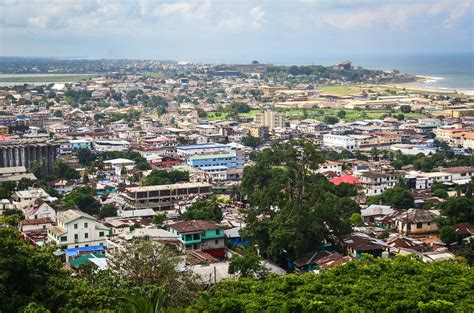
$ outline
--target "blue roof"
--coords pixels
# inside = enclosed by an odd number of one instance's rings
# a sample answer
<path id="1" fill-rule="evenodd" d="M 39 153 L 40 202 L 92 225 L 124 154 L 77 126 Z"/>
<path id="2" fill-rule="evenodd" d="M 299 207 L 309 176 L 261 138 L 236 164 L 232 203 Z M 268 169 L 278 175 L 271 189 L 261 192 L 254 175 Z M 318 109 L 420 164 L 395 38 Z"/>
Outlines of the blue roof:
<path id="1" fill-rule="evenodd" d="M 200 149 L 217 148 L 222 148 L 231 147 L 228 145 L 190 145 L 188 146 L 178 146 L 177 149 L 186 150 Z"/>
<path id="2" fill-rule="evenodd" d="M 81 253 L 93 252 L 98 251 L 105 251 L 105 247 L 102 245 L 94 245 L 96 246 L 82 247 L 78 248 L 74 248 L 64 249 L 65 252 L 67 257 L 76 256 Z"/>

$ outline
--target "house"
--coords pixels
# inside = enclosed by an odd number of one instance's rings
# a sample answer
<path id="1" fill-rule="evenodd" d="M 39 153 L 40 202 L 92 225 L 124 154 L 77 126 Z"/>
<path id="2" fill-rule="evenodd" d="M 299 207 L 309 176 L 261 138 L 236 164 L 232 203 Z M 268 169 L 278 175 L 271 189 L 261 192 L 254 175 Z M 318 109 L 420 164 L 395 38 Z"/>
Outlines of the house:
<path id="1" fill-rule="evenodd" d="M 363 254 L 368 254 L 379 257 L 382 256 L 382 252 L 386 250 L 387 246 L 385 243 L 377 239 L 371 237 L 365 234 L 359 233 L 353 233 L 353 234 L 342 237 L 340 241 L 343 248 L 346 249 L 348 254 L 353 256 L 357 258 L 361 258 Z"/>
<path id="2" fill-rule="evenodd" d="M 342 175 L 344 176 L 336 177 L 330 179 L 330 182 L 336 185 L 338 185 L 344 183 L 354 185 L 358 185 L 360 184 L 360 180 L 356 177 L 351 175 Z"/>
<path id="3" fill-rule="evenodd" d="M 63 249 L 70 248 L 86 247 L 100 245 L 105 245 L 106 241 L 106 236 L 109 232 L 109 229 L 97 221 L 95 218 L 88 214 L 79 210 L 73 210 L 71 209 L 63 212 L 58 212 L 57 217 L 56 226 L 52 226 L 48 227 L 48 237 L 50 241 L 55 243 Z"/>
<path id="4" fill-rule="evenodd" d="M 383 217 L 390 214 L 394 212 L 394 210 L 390 207 L 392 206 L 382 205 L 370 205 L 366 208 L 361 210 L 361 215 L 364 220 L 364 222 L 370 225 L 374 225 L 375 221 L 375 219 L 379 217 Z"/>
<path id="5" fill-rule="evenodd" d="M 224 226 L 211 221 L 197 220 L 192 220 L 190 221 L 184 221 L 169 225 L 168 228 L 170 232 L 176 235 L 181 243 L 181 250 L 186 251 L 191 251 L 196 250 L 205 252 L 217 258 L 223 258 L 225 254 Z"/>
<path id="6" fill-rule="evenodd" d="M 20 231 L 22 232 L 26 232 L 40 230 L 46 230 L 49 225 L 50 227 L 53 223 L 53 221 L 51 218 L 47 217 L 42 217 L 44 218 L 28 219 L 22 220 L 20 223 Z"/>
<path id="7" fill-rule="evenodd" d="M 385 190 L 393 188 L 399 181 L 399 178 L 405 176 L 405 172 L 403 171 L 382 172 L 374 171 L 367 171 L 362 172 L 354 172 L 354 176 L 359 178 L 362 187 L 366 195 L 369 196 L 379 195 L 385 191 Z"/>
<path id="8" fill-rule="evenodd" d="M 72 180 L 62 179 L 57 179 L 48 182 L 48 186 L 49 186 L 55 190 L 61 195 L 72 191 L 74 189 L 75 185 L 75 184 Z"/>
<path id="9" fill-rule="evenodd" d="M 400 214 L 394 218 L 394 223 L 393 227 L 398 233 L 408 235 L 408 234 L 413 235 L 434 233 L 438 232 L 438 228 L 435 220 L 439 217 L 439 213 L 435 210 L 409 209 L 409 210 Z"/>
<path id="10" fill-rule="evenodd" d="M 466 238 L 468 238 L 474 235 L 474 225 L 472 225 L 468 223 L 460 223 L 452 226 L 452 227 L 454 230 L 459 239 L 462 240 Z"/>
<path id="11" fill-rule="evenodd" d="M 25 215 L 25 220 L 33 219 L 50 218 L 54 223 L 56 220 L 56 211 L 51 203 L 43 201 L 42 199 L 36 199 L 36 200 L 22 210 L 24 215 Z"/>
<path id="12" fill-rule="evenodd" d="M 12 196 L 13 204 L 16 208 L 21 210 L 33 203 L 36 199 L 40 199 L 46 201 L 52 202 L 58 199 L 50 196 L 44 189 L 40 188 L 29 188 L 31 189 L 20 191 L 16 191 Z"/>

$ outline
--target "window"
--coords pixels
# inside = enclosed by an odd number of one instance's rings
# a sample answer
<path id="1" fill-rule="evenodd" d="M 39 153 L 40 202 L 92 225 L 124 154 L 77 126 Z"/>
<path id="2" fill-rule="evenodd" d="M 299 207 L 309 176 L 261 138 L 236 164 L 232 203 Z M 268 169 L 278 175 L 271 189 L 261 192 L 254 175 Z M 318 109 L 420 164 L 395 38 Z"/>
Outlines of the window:
<path id="1" fill-rule="evenodd" d="M 431 223 L 429 222 L 427 224 L 429 227 Z"/>
<path id="2" fill-rule="evenodd" d="M 87 228 L 88 227 L 88 223 L 84 223 L 84 228 Z"/>
<path id="3" fill-rule="evenodd" d="M 219 245 L 219 240 L 217 238 L 215 241 L 216 246 L 218 243 Z"/>
<path id="4" fill-rule="evenodd" d="M 84 238 L 87 239 L 88 239 L 88 233 L 84 233 Z"/>
<path id="5" fill-rule="evenodd" d="M 74 229 L 77 229 L 78 228 L 78 224 L 76 224 L 78 223 L 74 224 Z"/>
<path id="6" fill-rule="evenodd" d="M 417 228 L 419 228 L 417 229 L 422 228 L 423 224 L 422 226 L 423 223 L 417 223 Z"/>
<path id="7" fill-rule="evenodd" d="M 102 237 L 104 236 L 104 232 L 99 232 L 99 236 Z"/>
<path id="8" fill-rule="evenodd" d="M 78 234 L 75 234 L 74 236 L 74 240 L 75 238 L 77 241 L 78 237 Z"/>
<path id="9" fill-rule="evenodd" d="M 62 242 L 67 241 L 67 236 L 62 236 L 61 239 Z"/>
<path id="10" fill-rule="evenodd" d="M 90 245 L 86 244 L 85 243 L 85 247 L 88 247 Z"/>
<path id="11" fill-rule="evenodd" d="M 220 229 L 217 229 L 216 231 L 216 235 L 220 235 Z"/>

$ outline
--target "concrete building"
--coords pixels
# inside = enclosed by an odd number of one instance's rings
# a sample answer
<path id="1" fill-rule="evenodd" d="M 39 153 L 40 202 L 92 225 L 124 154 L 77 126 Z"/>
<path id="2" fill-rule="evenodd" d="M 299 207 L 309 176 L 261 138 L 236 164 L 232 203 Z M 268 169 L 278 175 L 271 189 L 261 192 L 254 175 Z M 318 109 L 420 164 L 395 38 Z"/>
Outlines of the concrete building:
<path id="1" fill-rule="evenodd" d="M 413 235 L 435 233 L 438 231 L 436 220 L 439 216 L 439 212 L 434 212 L 431 210 L 415 209 L 411 209 L 394 218 L 394 225 L 393 229 L 402 234 L 409 235 Z"/>
<path id="2" fill-rule="evenodd" d="M 50 143 L 10 143 L 6 142 L 0 144 L 0 167 L 14 167 L 23 166 L 29 169 L 35 162 L 41 162 L 43 166 L 43 170 L 48 173 L 52 172 L 54 162 L 57 158 L 59 153 L 59 145 Z"/>
<path id="3" fill-rule="evenodd" d="M 395 171 L 390 173 L 386 173 L 371 171 L 365 171 L 363 172 L 354 172 L 353 175 L 359 179 L 365 195 L 370 196 L 379 195 L 385 191 L 385 190 L 393 188 L 398 182 L 400 177 L 405 177 L 405 171 Z"/>
<path id="4" fill-rule="evenodd" d="M 168 226 L 169 230 L 172 234 L 176 235 L 181 244 L 182 251 L 191 251 L 196 250 L 205 252 L 217 258 L 223 258 L 225 255 L 225 249 L 224 228 L 223 226 L 211 221 L 197 220 L 192 220 L 190 221 L 182 221 Z"/>
<path id="5" fill-rule="evenodd" d="M 354 151 L 356 148 L 356 139 L 348 136 L 342 135 L 329 134 L 325 134 L 324 136 L 323 134 L 323 141 L 322 141 L 324 146 L 335 148 L 344 149 L 351 151 Z"/>
<path id="6" fill-rule="evenodd" d="M 174 204 L 179 200 L 187 196 L 192 195 L 210 196 L 212 193 L 212 185 L 208 183 L 182 183 L 178 184 L 134 187 L 127 188 L 123 196 L 127 202 L 126 207 L 133 209 L 145 209 L 149 208 L 159 210 L 170 210 L 174 209 Z"/>
<path id="7" fill-rule="evenodd" d="M 108 235 L 109 229 L 97 221 L 94 217 L 79 210 L 69 210 L 62 212 L 58 212 L 57 217 L 57 226 L 48 226 L 48 237 L 49 241 L 56 243 L 61 249 L 72 248 L 86 247 L 106 244 L 106 235 Z"/>
<path id="8" fill-rule="evenodd" d="M 270 131 L 274 129 L 275 128 L 281 128 L 285 127 L 285 120 L 284 115 L 277 112 L 271 111 L 266 111 L 262 113 L 260 113 L 255 115 L 255 123 L 261 126 L 267 126 Z"/>

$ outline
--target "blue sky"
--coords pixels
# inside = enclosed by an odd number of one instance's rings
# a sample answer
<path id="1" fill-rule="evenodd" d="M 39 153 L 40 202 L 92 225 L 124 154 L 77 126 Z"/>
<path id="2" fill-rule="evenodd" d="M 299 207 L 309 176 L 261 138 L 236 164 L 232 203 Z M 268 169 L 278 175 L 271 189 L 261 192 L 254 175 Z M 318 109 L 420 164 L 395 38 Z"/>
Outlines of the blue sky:
<path id="1" fill-rule="evenodd" d="M 474 24 L 473 1 L 469 0 L 304 0 L 300 1 L 278 0 L 257 1 L 247 0 L 197 0 L 185 1 L 119 0 L 1 0 L 0 5 L 0 55 L 5 56 L 48 56 L 61 57 L 84 56 L 95 58 L 140 58 L 167 59 L 209 62 L 242 62 L 257 59 L 263 62 L 289 62 L 299 60 L 306 62 L 332 57 L 345 58 L 353 55 L 470 52 L 474 51 L 473 32 Z"/>

